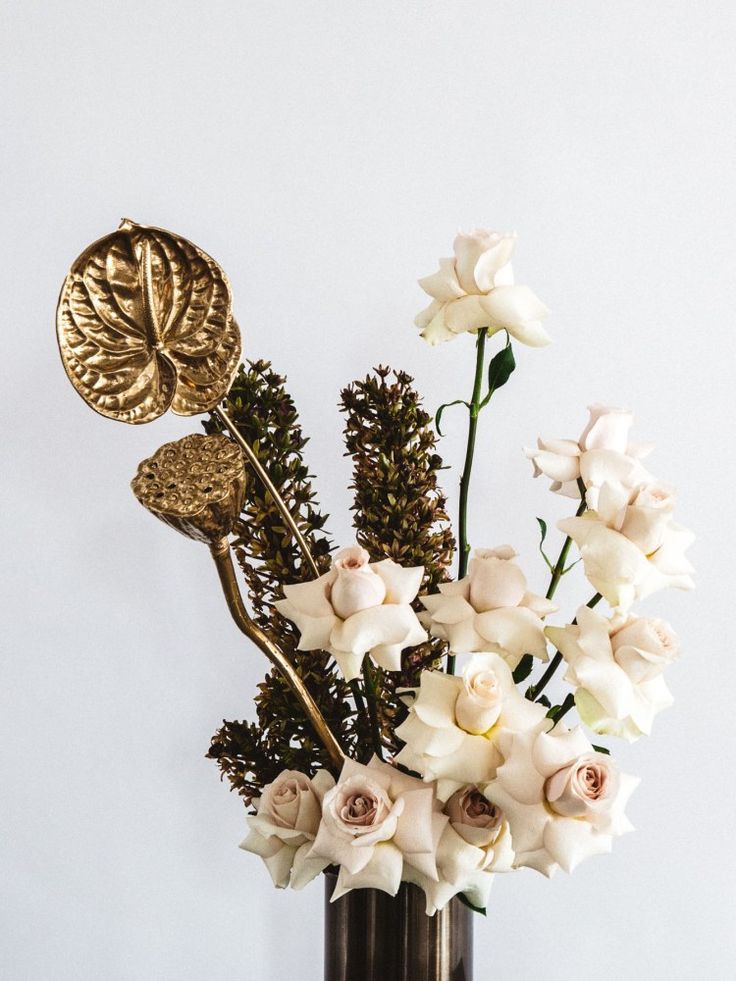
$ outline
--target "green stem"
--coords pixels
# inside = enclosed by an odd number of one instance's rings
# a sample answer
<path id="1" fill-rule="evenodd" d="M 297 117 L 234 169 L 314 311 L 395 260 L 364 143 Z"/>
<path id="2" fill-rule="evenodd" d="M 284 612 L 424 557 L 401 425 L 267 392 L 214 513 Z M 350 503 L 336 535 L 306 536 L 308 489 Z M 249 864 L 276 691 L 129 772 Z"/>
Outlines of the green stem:
<path id="1" fill-rule="evenodd" d="M 383 748 L 381 738 L 381 732 L 377 706 L 378 698 L 378 693 L 373 669 L 369 655 L 365 655 L 363 663 L 363 675 L 371 725 L 374 751 L 378 758 L 383 760 Z"/>
<path id="2" fill-rule="evenodd" d="M 532 700 L 537 700 L 548 684 L 554 675 L 563 659 L 562 654 L 558 651 L 555 655 L 537 684 L 530 689 L 530 696 Z M 595 607 L 602 598 L 601 593 L 597 593 L 587 602 L 586 606 L 591 608 Z M 573 625 L 577 622 L 575 618 Z"/>
<path id="3" fill-rule="evenodd" d="M 469 406 L 469 417 L 466 453 L 460 484 L 459 518 L 458 525 L 458 580 L 466 576 L 470 548 L 467 533 L 467 513 L 471 473 L 472 469 L 481 399 L 487 328 L 481 328 L 478 333 L 476 344 L 476 361 L 473 391 Z M 454 674 L 455 668 L 455 654 L 449 654 L 447 664 L 447 673 Z"/>
<path id="4" fill-rule="evenodd" d="M 553 569 L 549 586 L 546 595 L 547 600 L 551 600 L 555 593 L 560 580 L 564 573 L 566 564 L 572 541 L 571 537 L 567 536 L 564 541 L 556 563 Z M 580 517 L 585 511 L 587 506 L 584 497 L 583 497 L 577 510 L 575 517 Z"/>
<path id="5" fill-rule="evenodd" d="M 566 695 L 566 696 L 558 712 L 552 717 L 555 726 L 575 705 L 575 695 L 571 692 Z"/>

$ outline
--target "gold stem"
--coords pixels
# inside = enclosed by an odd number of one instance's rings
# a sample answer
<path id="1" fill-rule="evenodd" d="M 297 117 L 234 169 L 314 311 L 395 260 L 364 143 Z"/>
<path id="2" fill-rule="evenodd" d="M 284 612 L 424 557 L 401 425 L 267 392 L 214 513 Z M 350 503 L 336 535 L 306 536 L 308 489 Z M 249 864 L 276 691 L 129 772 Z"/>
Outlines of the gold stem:
<path id="1" fill-rule="evenodd" d="M 273 499 L 287 525 L 291 531 L 299 547 L 315 578 L 319 577 L 319 570 L 312 556 L 308 545 L 288 507 L 255 454 L 252 448 L 242 436 L 226 411 L 221 405 L 212 410 L 244 452 L 246 458 Z"/>
<path id="2" fill-rule="evenodd" d="M 341 769 L 345 755 L 323 716 L 301 678 L 282 650 L 249 616 L 245 608 L 237 583 L 228 540 L 223 539 L 210 547 L 230 613 L 239 629 L 260 649 L 280 672 L 287 682 L 304 709 L 316 733 L 337 769 Z"/>

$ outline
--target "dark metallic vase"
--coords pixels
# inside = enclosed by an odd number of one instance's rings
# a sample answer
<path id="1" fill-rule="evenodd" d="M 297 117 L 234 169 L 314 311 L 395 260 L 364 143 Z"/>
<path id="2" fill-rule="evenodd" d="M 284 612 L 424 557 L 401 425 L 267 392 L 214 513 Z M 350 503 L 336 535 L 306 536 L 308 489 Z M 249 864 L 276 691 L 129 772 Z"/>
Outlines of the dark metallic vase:
<path id="1" fill-rule="evenodd" d="M 337 876 L 328 872 L 325 876 L 325 924 L 324 981 L 473 981 L 473 912 L 456 898 L 430 918 L 425 913 L 425 897 L 419 887 L 403 882 L 395 898 L 375 889 L 357 889 L 330 903 Z"/>

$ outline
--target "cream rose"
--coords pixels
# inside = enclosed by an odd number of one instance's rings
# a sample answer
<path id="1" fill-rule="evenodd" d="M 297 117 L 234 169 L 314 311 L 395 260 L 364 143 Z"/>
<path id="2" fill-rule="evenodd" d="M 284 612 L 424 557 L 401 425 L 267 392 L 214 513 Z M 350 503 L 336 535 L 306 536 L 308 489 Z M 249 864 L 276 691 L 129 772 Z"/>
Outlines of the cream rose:
<path id="1" fill-rule="evenodd" d="M 336 786 L 324 796 L 321 822 L 309 858 L 339 865 L 340 869 L 332 901 L 354 888 L 375 888 L 396 895 L 406 867 L 431 879 L 437 880 L 436 856 L 437 846 L 448 819 L 442 812 L 433 788 L 374 757 L 367 767 L 347 758 Z"/>
<path id="2" fill-rule="evenodd" d="M 423 567 L 404 568 L 389 559 L 370 564 L 368 552 L 356 545 L 338 553 L 329 572 L 312 581 L 284 586 L 284 598 L 275 604 L 282 615 L 295 623 L 300 632 L 299 650 L 325 650 L 332 654 L 347 681 L 360 676 L 363 657 L 367 652 L 381 668 L 390 671 L 401 670 L 401 651 L 424 642 L 428 638 L 411 605 L 417 595 L 423 576 Z"/>
<path id="3" fill-rule="evenodd" d="M 504 691 L 494 670 L 487 667 L 476 658 L 466 669 L 463 674 L 463 689 L 459 692 L 455 706 L 455 714 L 458 725 L 467 732 L 473 734 L 484 734 L 496 723 L 500 715 L 503 703 Z"/>
<path id="4" fill-rule="evenodd" d="M 440 259 L 438 272 L 419 281 L 419 285 L 432 299 L 431 304 L 415 318 L 415 324 L 422 329 L 421 335 L 431 346 L 452 339 L 461 333 L 487 328 L 490 334 L 504 329 L 522 343 L 532 346 L 548 344 L 550 339 L 541 322 L 549 311 L 528 287 L 515 285 L 510 260 L 515 244 L 515 236 L 478 229 L 470 233 L 459 233 L 454 242 L 454 258 Z"/>
<path id="5" fill-rule="evenodd" d="M 345 549 L 338 553 L 333 562 L 336 576 L 331 588 L 330 599 L 336 615 L 345 620 L 351 616 L 362 611 L 382 604 L 386 596 L 386 585 L 381 576 L 372 569 L 369 563 L 369 555 L 365 549 L 357 546 Z"/>
<path id="6" fill-rule="evenodd" d="M 610 638 L 614 658 L 635 684 L 647 681 L 660 674 L 664 667 L 679 657 L 680 650 L 677 638 L 669 624 L 659 619 L 630 617 L 621 624 L 616 626 Z"/>
<path id="7" fill-rule="evenodd" d="M 693 568 L 684 553 L 695 538 L 690 531 L 674 522 L 669 512 L 654 511 L 654 519 L 642 518 L 644 524 L 649 521 L 648 532 L 658 543 L 651 552 L 645 551 L 645 528 L 639 524 L 636 542 L 623 533 L 628 521 L 633 521 L 640 505 L 625 506 L 614 518 L 618 528 L 609 526 L 598 512 L 590 511 L 581 517 L 568 518 L 558 522 L 557 527 L 572 538 L 579 548 L 586 576 L 595 589 L 618 611 L 627 611 L 634 601 L 643 599 L 660 589 L 667 587 L 691 589 L 695 586 L 692 578 Z M 613 507 L 608 513 L 614 515 Z"/>
<path id="8" fill-rule="evenodd" d="M 460 677 L 433 670 L 423 672 L 406 720 L 396 728 L 396 735 L 406 744 L 395 758 L 408 768 L 420 773 L 425 780 L 438 780 L 437 792 L 440 799 L 446 799 L 463 784 L 477 784 L 491 779 L 502 760 L 498 745 L 498 737 L 502 729 L 518 731 L 534 727 L 544 718 L 546 710 L 540 705 L 525 699 L 514 684 L 511 670 L 499 655 L 492 653 L 477 653 L 469 661 Z M 480 731 L 487 722 L 487 730 Z"/>
<path id="9" fill-rule="evenodd" d="M 672 704 L 672 697 L 661 675 L 663 668 L 678 655 L 678 643 L 670 627 L 662 621 L 635 617 L 606 619 L 587 607 L 583 607 L 577 611 L 577 624 L 564 627 L 547 627 L 547 636 L 562 654 L 568 666 L 565 678 L 575 689 L 576 705 L 582 721 L 597 733 L 615 735 L 633 742 L 643 734 L 650 734 L 654 718 L 658 712 Z"/>
<path id="10" fill-rule="evenodd" d="M 534 729 L 519 733 L 503 733 L 499 741 L 505 762 L 498 767 L 495 779 L 482 788 L 484 795 L 502 808 L 509 822 L 516 858 L 514 864 L 533 868 L 550 877 L 559 866 L 569 873 L 587 856 L 610 851 L 613 838 L 633 829 L 624 812 L 625 804 L 639 781 L 620 772 L 611 758 L 596 752 L 580 728 L 569 730 L 560 722 L 551 730 L 551 720 L 545 720 Z"/>
<path id="11" fill-rule="evenodd" d="M 535 476 L 545 475 L 552 481 L 550 489 L 564 496 L 579 498 L 580 492 L 577 482 L 581 477 L 592 499 L 587 502 L 589 507 L 595 508 L 597 503 L 595 499 L 601 484 L 615 473 L 615 480 L 627 479 L 629 490 L 649 478 L 639 461 L 651 451 L 652 446 L 633 444 L 629 441 L 629 431 L 633 421 L 633 413 L 623 409 L 596 404 L 588 407 L 589 419 L 579 439 L 538 439 L 536 449 L 525 449 L 526 456 L 533 462 Z M 611 470 L 605 473 L 606 462 Z"/>
<path id="12" fill-rule="evenodd" d="M 254 801 L 258 814 L 248 816 L 249 834 L 239 847 L 262 857 L 275 884 L 279 889 L 290 885 L 295 889 L 300 889 L 315 877 L 328 863 L 308 857 L 320 823 L 322 802 L 325 793 L 334 786 L 335 781 L 327 771 L 320 770 L 311 779 L 301 772 L 285 770 L 270 784 L 265 787 L 262 796 Z"/>
<path id="13" fill-rule="evenodd" d="M 601 754 L 591 753 L 580 757 L 569 765 L 557 771 L 548 778 L 544 785 L 544 795 L 551 808 L 555 813 L 564 817 L 584 818 L 608 809 L 618 790 L 618 771 L 611 766 Z"/>
<path id="14" fill-rule="evenodd" d="M 475 906 L 485 909 L 495 873 L 513 871 L 514 854 L 509 827 L 502 811 L 486 797 L 473 785 L 462 788 L 452 795 L 445 805 L 444 812 L 450 820 L 442 835 L 437 850 L 438 877 L 436 881 L 411 870 L 406 870 L 404 878 L 420 886 L 424 891 L 427 903 L 426 911 L 429 916 L 447 904 L 453 896 L 461 893 Z"/>
<path id="15" fill-rule="evenodd" d="M 544 661 L 548 658 L 544 635 L 542 618 L 557 609 L 553 603 L 528 591 L 526 577 L 515 562 L 516 552 L 506 545 L 493 549 L 477 549 L 469 564 L 468 575 L 457 582 L 440 584 L 438 593 L 419 596 L 428 613 L 423 619 L 431 634 L 448 641 L 452 652 L 492 651 L 502 655 L 513 670 L 526 652 Z"/>

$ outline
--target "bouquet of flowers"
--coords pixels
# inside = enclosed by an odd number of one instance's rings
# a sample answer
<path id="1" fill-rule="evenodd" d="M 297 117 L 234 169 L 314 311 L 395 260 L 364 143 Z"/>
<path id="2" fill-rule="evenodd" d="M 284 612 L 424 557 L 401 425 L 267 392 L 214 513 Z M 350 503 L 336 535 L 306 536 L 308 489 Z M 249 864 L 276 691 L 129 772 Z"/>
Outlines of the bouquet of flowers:
<path id="1" fill-rule="evenodd" d="M 557 523 L 562 539 L 551 556 L 547 524 L 540 518 L 540 551 L 550 579 L 544 596 L 532 593 L 512 545 L 488 542 L 471 549 L 466 520 L 479 418 L 515 372 L 514 343 L 541 347 L 550 341 L 542 323 L 548 310 L 528 287 L 515 284 L 511 266 L 514 236 L 481 230 L 456 236 L 453 257 L 440 260 L 438 272 L 419 281 L 432 303 L 415 319 L 425 343 L 474 342 L 472 395 L 427 414 L 408 374 L 381 366 L 341 391 L 346 451 L 352 461 L 356 543 L 335 549 L 328 536 L 304 458 L 305 438 L 283 380 L 266 361 L 243 362 L 227 276 L 211 257 L 179 235 L 127 221 L 79 255 L 64 283 L 56 316 L 60 350 L 67 373 L 78 393 L 103 416 L 134 424 L 149 422 L 170 409 L 183 416 L 204 414 L 204 431 L 164 445 L 140 465 L 131 488 L 151 513 L 210 550 L 234 622 L 274 665 L 256 694 L 257 722 L 225 721 L 208 752 L 249 808 L 244 849 L 262 857 L 276 887 L 300 889 L 326 869 L 338 872 L 333 899 L 363 887 L 395 895 L 404 881 L 422 888 L 430 916 L 455 897 L 483 911 L 495 876 L 528 866 L 548 876 L 610 849 L 614 838 L 631 829 L 624 807 L 638 780 L 618 770 L 608 742 L 650 734 L 656 714 L 673 702 L 663 672 L 678 653 L 678 641 L 667 622 L 633 613 L 635 602 L 664 587 L 692 588 L 692 569 L 684 555 L 693 535 L 674 521 L 674 495 L 644 464 L 652 447 L 630 442 L 631 412 L 595 404 L 579 438 L 542 438 L 527 452 L 535 475 L 548 477 L 551 491 L 571 499 L 571 516 Z M 439 478 L 443 465 L 437 448 L 443 411 L 450 405 L 464 405 L 469 420 L 457 528 L 452 528 Z M 558 584 L 579 561 L 588 585 L 572 622 L 557 619 Z M 558 704 L 550 702 L 548 685 L 558 671 L 570 690 Z"/>

